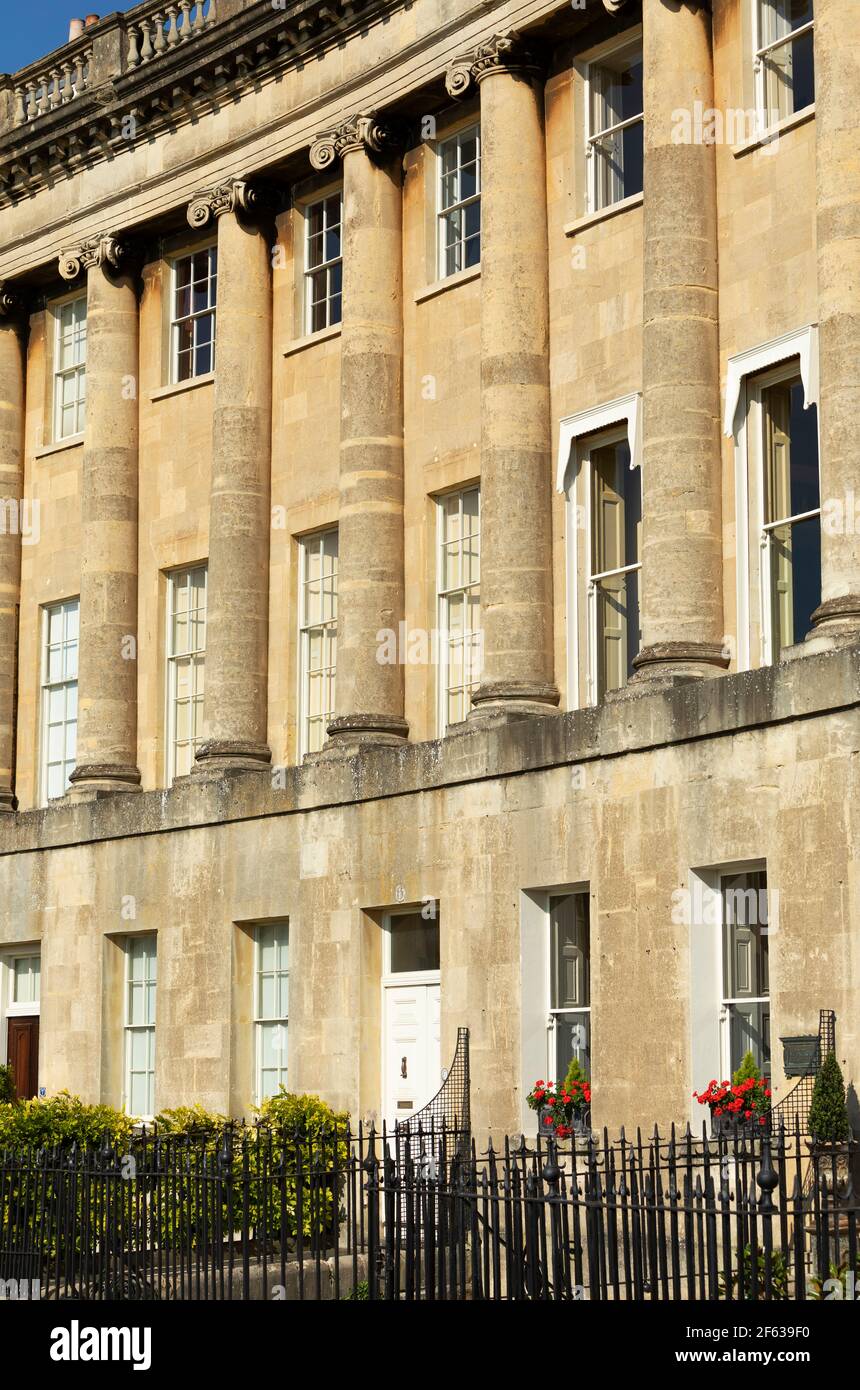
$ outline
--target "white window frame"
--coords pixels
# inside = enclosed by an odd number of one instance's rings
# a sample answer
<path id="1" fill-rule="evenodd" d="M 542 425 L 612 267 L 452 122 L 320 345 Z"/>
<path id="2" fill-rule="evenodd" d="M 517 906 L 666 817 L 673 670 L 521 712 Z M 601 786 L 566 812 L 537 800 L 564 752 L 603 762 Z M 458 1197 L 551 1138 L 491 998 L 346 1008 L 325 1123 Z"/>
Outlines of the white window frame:
<path id="1" fill-rule="evenodd" d="M 288 1087 L 289 1063 L 289 993 L 290 961 L 289 918 L 259 923 L 254 927 L 254 992 L 253 1007 L 255 1042 L 255 1104 L 260 1105 L 266 1097 L 263 1086 L 263 1045 L 264 1029 L 271 1027 L 281 1031 L 278 1050 L 283 1052 L 286 1061 L 278 1065 L 278 1086 Z M 287 1013 L 269 1018 L 263 1016 L 261 1006 L 261 987 L 263 976 L 271 974 L 275 978 L 275 994 L 279 994 L 279 980 L 286 976 L 287 986 Z M 262 932 L 273 932 L 276 952 L 285 944 L 287 955 L 287 965 L 285 969 L 276 964 L 274 971 L 263 971 L 261 962 L 262 948 Z M 279 940 L 279 931 L 283 933 L 284 941 Z M 277 1089 L 270 1094 L 279 1094 Z M 280 1046 L 281 1035 L 284 1041 Z"/>
<path id="2" fill-rule="evenodd" d="M 200 245 L 186 249 L 174 256 L 170 262 L 170 384 L 180 384 L 211 375 L 215 371 L 217 318 L 217 240 L 211 240 Z M 215 252 L 215 271 L 213 275 L 211 254 L 209 259 L 206 279 L 210 304 L 204 309 L 178 318 L 176 314 L 177 275 L 179 264 L 204 252 Z M 211 364 L 207 372 L 197 372 L 195 363 L 196 341 L 192 348 L 191 357 L 191 376 L 179 379 L 179 324 L 191 320 L 195 325 L 195 339 L 197 320 L 210 315 L 212 320 Z M 214 294 L 212 287 L 213 279 L 216 283 Z"/>
<path id="3" fill-rule="evenodd" d="M 643 112 L 599 130 L 592 129 L 592 111 L 595 80 L 593 71 L 607 67 L 607 60 L 620 55 L 638 53 L 641 59 L 643 42 L 641 25 L 636 29 L 603 46 L 592 55 L 584 65 L 584 122 L 585 142 L 584 147 L 586 178 L 586 216 L 608 210 L 625 202 L 627 197 L 641 197 L 641 193 L 621 196 L 607 203 L 601 204 L 598 197 L 598 162 L 600 158 L 595 148 L 596 142 L 610 134 L 619 134 L 638 123 L 644 124 L 644 92 L 643 97 Z"/>
<path id="4" fill-rule="evenodd" d="M 41 942 L 17 945 L 13 948 L 0 950 L 0 1062 L 8 1063 L 8 1020 L 13 1018 L 28 1017 L 39 1017 L 41 1010 Z M 29 1002 L 15 1002 L 14 997 L 14 987 L 15 983 L 14 968 L 17 959 L 39 958 L 40 964 L 39 995 L 36 1000 Z"/>
<path id="5" fill-rule="evenodd" d="M 449 658 L 449 601 L 455 595 L 465 595 L 477 589 L 479 606 L 477 629 L 463 629 L 464 674 L 466 670 L 466 652 L 471 652 L 469 671 L 475 678 L 463 689 L 476 689 L 480 680 L 483 652 L 483 635 L 480 610 L 481 506 L 481 491 L 479 482 L 436 497 L 436 572 L 437 620 L 439 643 L 437 694 L 437 722 L 438 736 L 443 737 L 447 731 Z M 462 580 L 463 502 L 465 495 L 474 492 L 478 495 L 478 579 L 475 583 L 444 588 L 444 546 L 445 506 L 454 497 L 458 498 L 461 521 L 460 531 L 461 575 Z"/>
<path id="6" fill-rule="evenodd" d="M 587 483 L 583 505 L 577 502 L 577 481 L 582 471 L 584 441 L 616 426 L 624 426 L 630 451 L 630 468 L 641 467 L 641 393 L 636 392 L 561 419 L 559 429 L 556 481 L 557 490 L 565 494 L 567 519 L 566 570 L 567 618 L 567 669 L 568 705 L 571 709 L 593 704 L 592 654 L 595 649 L 590 636 L 590 622 L 586 627 L 586 652 L 580 653 L 579 626 L 580 603 L 587 602 L 587 586 L 583 595 L 581 546 L 585 545 L 585 565 L 589 566 L 592 552 L 591 509 L 591 478 L 583 479 L 583 487 Z M 585 699 L 580 696 L 580 683 L 585 685 Z M 583 515 L 585 524 L 580 528 L 577 523 Z M 585 667 L 581 666 L 582 654 L 585 658 Z"/>
<path id="7" fill-rule="evenodd" d="M 441 984 L 441 940 L 440 907 L 438 900 L 431 900 L 431 915 L 423 919 L 435 923 L 439 933 L 440 955 L 440 967 L 436 969 L 411 971 L 393 972 L 391 965 L 391 936 L 398 918 L 415 915 L 422 915 L 426 906 L 426 899 L 419 905 L 405 905 L 385 912 L 383 916 L 383 943 L 381 976 L 383 988 L 398 985 Z"/>
<path id="8" fill-rule="evenodd" d="M 334 664 L 320 669 L 328 672 L 331 707 L 325 717 L 326 724 L 335 714 L 337 667 L 337 626 L 339 559 L 339 532 L 336 525 L 299 538 L 299 580 L 298 631 L 299 641 L 298 738 L 300 759 L 311 751 L 310 727 L 310 651 L 312 634 L 319 632 L 324 638 L 327 633 L 334 633 Z M 334 568 L 326 573 L 333 578 L 334 618 L 313 624 L 308 621 L 307 591 L 310 581 L 308 577 L 308 564 L 312 548 L 317 546 L 323 561 L 326 557 L 326 541 L 333 537 L 335 541 Z M 325 730 L 320 748 L 325 743 Z"/>
<path id="9" fill-rule="evenodd" d="M 728 862 L 690 870 L 687 888 L 677 890 L 685 894 L 686 906 L 682 917 L 677 903 L 673 908 L 673 922 L 686 921 L 689 937 L 689 1016 L 690 1020 L 688 1090 L 691 1096 L 689 1116 L 694 1134 L 702 1130 L 703 1108 L 692 1096 L 692 1092 L 704 1090 L 711 1079 L 730 1079 L 730 1026 L 724 1002 L 724 912 L 723 879 L 741 873 L 767 872 L 767 861 L 760 859 Z M 771 1016 L 772 1080 L 776 1079 L 776 1059 L 772 1041 L 779 1033 L 774 1021 L 773 1004 L 775 999 L 774 974 L 779 962 L 771 956 L 769 964 Z M 774 937 L 778 931 L 778 896 L 768 886 L 768 934 Z"/>
<path id="10" fill-rule="evenodd" d="M 155 1050 L 157 1019 L 157 961 L 158 957 L 157 936 L 154 932 L 124 937 L 123 945 L 123 1108 L 136 1119 L 150 1121 L 155 1115 Z M 132 1076 L 131 1034 L 145 1032 L 152 1037 L 152 1070 L 145 1073 L 150 1079 L 148 1086 L 150 1105 L 146 1113 L 131 1112 Z M 147 989 L 152 984 L 155 1002 L 152 1019 L 143 1024 L 132 1024 L 130 1002 L 132 983 L 143 983 Z M 152 953 L 147 958 L 147 968 L 143 981 L 133 982 L 131 973 L 135 947 L 142 943 L 152 944 Z"/>
<path id="11" fill-rule="evenodd" d="M 592 1010 L 591 981 L 592 938 L 591 899 L 588 885 L 572 889 L 553 889 L 546 892 L 545 903 L 546 958 L 545 995 L 547 1005 L 546 1054 L 546 1079 L 554 1080 L 557 1087 L 564 1081 L 564 1076 L 555 1076 L 557 1049 L 558 1020 L 569 1015 L 582 1015 L 587 1017 L 589 1046 L 588 1050 L 591 1055 L 592 1034 L 591 1029 Z M 553 1002 L 553 985 L 554 959 L 552 933 L 552 903 L 554 899 L 567 896 L 580 896 L 585 898 L 588 904 L 589 950 L 588 968 L 589 974 L 588 1005 L 569 1009 L 554 1007 Z"/>
<path id="12" fill-rule="evenodd" d="M 480 252 L 483 234 L 481 202 L 482 198 L 482 149 L 480 121 L 475 121 L 440 139 L 436 148 L 437 169 L 436 188 L 436 222 L 437 272 L 439 280 L 447 279 L 468 269 L 477 270 L 480 265 L 481 257 L 470 268 L 461 263 L 453 270 L 447 269 L 446 256 L 447 247 L 444 232 L 447 220 L 452 213 L 460 212 L 468 206 L 477 203 L 480 209 L 478 239 Z M 474 137 L 476 142 L 477 193 L 463 200 L 459 197 L 460 189 L 461 150 L 463 141 Z M 457 149 L 458 199 L 446 207 L 444 201 L 443 151 L 452 144 Z M 464 260 L 466 238 L 462 235 L 456 240 L 458 262 Z"/>
<path id="13" fill-rule="evenodd" d="M 719 950 L 719 1016 L 720 1056 L 722 1075 L 718 1080 L 726 1079 L 731 1080 L 733 1072 L 731 1056 L 731 1021 L 730 1008 L 739 1004 L 767 1004 L 772 1006 L 772 989 L 767 995 L 747 998 L 733 998 L 726 994 L 724 943 L 726 930 L 724 880 L 740 874 L 767 873 L 765 863 L 746 865 L 736 869 L 721 868 L 717 875 L 717 889 L 720 907 Z M 768 904 L 768 922 L 764 934 L 770 936 L 770 884 L 765 888 Z M 771 1030 L 771 1041 L 770 1076 L 774 1069 L 773 1042 L 773 1030 Z M 770 959 L 768 950 L 768 975 L 770 984 Z"/>
<path id="14" fill-rule="evenodd" d="M 203 562 L 167 572 L 167 592 L 165 646 L 165 655 L 167 671 L 165 728 L 166 732 L 165 763 L 166 784 L 171 786 L 176 777 L 177 753 L 176 720 L 177 694 L 177 669 L 180 660 L 190 660 L 192 664 L 194 688 L 192 702 L 198 698 L 199 674 L 202 667 L 205 683 L 205 662 L 208 615 L 208 564 Z M 203 647 L 180 653 L 173 652 L 173 621 L 175 614 L 175 599 L 178 582 L 183 579 L 187 580 L 196 572 L 202 572 L 204 577 L 203 596 Z M 196 748 L 203 740 L 202 736 L 197 741 L 193 737 L 190 741 Z"/>
<path id="15" fill-rule="evenodd" d="M 344 232 L 344 199 L 342 187 L 334 187 L 324 194 L 301 204 L 303 223 L 302 239 L 303 243 L 302 261 L 303 275 L 303 304 L 304 334 L 309 336 L 326 331 L 342 322 L 342 300 L 343 284 L 341 271 L 341 311 L 337 319 L 332 318 L 331 270 L 338 265 L 343 266 Z M 340 255 L 320 261 L 315 267 L 310 265 L 311 214 L 317 207 L 323 206 L 323 245 L 328 227 L 325 205 L 334 197 L 339 198 L 340 216 L 338 225 L 340 229 Z M 312 310 L 313 276 L 326 271 L 326 291 L 325 304 L 325 323 L 315 328 L 312 322 Z"/>
<path id="16" fill-rule="evenodd" d="M 69 295 L 52 303 L 54 321 L 52 403 L 51 412 L 53 442 L 57 443 L 82 437 L 85 430 L 86 402 L 87 324 L 87 293 Z M 83 305 L 83 360 L 68 367 L 62 367 L 63 313 Z M 74 402 L 75 418 L 75 428 L 64 432 L 62 425 L 62 390 L 65 379 L 75 377 L 76 386 Z"/>
<path id="17" fill-rule="evenodd" d="M 769 41 L 764 41 L 763 7 L 770 4 L 772 0 L 753 0 L 752 8 L 753 46 L 753 66 L 758 127 L 760 131 L 770 128 L 773 124 L 767 100 L 767 79 L 766 64 L 769 56 L 775 49 L 793 43 L 798 37 L 814 31 L 814 3 L 812 20 L 785 34 Z M 814 107 L 815 97 L 813 91 L 813 99 L 807 106 L 789 114 L 785 119 L 792 119 Z"/>
<path id="18" fill-rule="evenodd" d="M 750 570 L 750 535 L 760 530 L 764 512 L 764 472 L 758 442 L 761 436 L 761 420 L 749 418 L 756 415 L 753 399 L 755 388 L 750 385 L 750 378 L 758 378 L 771 369 L 785 365 L 785 377 L 798 374 L 790 363 L 796 358 L 804 392 L 805 409 L 818 404 L 819 394 L 818 359 L 818 326 L 812 324 L 730 357 L 727 364 L 723 433 L 734 441 L 735 484 L 737 628 L 737 670 L 744 671 L 752 668 L 751 614 L 752 576 Z M 771 664 L 770 613 L 765 620 L 762 610 L 760 665 Z M 759 603 L 764 592 L 759 574 Z M 820 422 L 819 418 L 819 461 L 820 457 Z"/>
<path id="19" fill-rule="evenodd" d="M 64 719 L 62 727 L 67 728 L 74 722 L 75 730 L 75 757 L 77 753 L 77 728 L 78 724 L 77 699 L 80 644 L 80 601 L 77 596 L 42 606 L 41 627 L 40 699 L 39 784 L 40 805 L 48 806 L 49 768 L 48 746 L 50 734 L 49 709 L 51 691 L 63 688 L 66 692 L 65 701 L 69 700 L 68 693 L 74 686 L 76 711 L 74 721 Z M 51 614 L 62 614 L 63 636 L 59 647 L 64 650 L 63 665 L 64 673 L 60 679 L 49 680 L 49 639 Z M 66 667 L 65 649 L 72 645 L 76 647 L 75 675 L 65 675 Z M 71 639 L 67 636 L 68 628 L 68 618 L 71 613 L 75 613 L 78 620 L 76 637 Z M 68 790 L 69 784 L 67 779 L 62 795 Z"/>

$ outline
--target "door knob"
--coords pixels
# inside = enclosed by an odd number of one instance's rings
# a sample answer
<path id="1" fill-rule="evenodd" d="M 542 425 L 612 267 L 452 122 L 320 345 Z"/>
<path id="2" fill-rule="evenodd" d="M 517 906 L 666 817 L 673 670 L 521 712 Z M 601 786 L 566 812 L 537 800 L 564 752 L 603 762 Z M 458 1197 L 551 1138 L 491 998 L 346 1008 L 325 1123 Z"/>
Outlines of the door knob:
<path id="1" fill-rule="evenodd" d="M 401 1063 L 401 1078 L 407 1078 L 407 1057 L 403 1055 Z"/>

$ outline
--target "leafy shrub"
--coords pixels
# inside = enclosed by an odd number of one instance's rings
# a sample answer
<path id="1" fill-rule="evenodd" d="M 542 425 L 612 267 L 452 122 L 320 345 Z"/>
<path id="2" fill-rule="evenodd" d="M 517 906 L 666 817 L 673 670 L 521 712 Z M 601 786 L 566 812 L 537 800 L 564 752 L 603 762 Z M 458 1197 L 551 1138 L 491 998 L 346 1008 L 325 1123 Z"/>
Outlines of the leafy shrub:
<path id="1" fill-rule="evenodd" d="M 0 1105 L 15 1103 L 16 1099 L 16 1092 L 12 1067 L 4 1064 L 0 1064 Z"/>
<path id="2" fill-rule="evenodd" d="M 221 1134 L 229 1122 L 228 1117 L 216 1112 L 209 1112 L 199 1102 L 189 1106 L 182 1106 L 161 1111 L 155 1118 L 154 1127 L 157 1133 L 186 1135 Z"/>
<path id="3" fill-rule="evenodd" d="M 854 1272 L 851 1275 L 849 1259 L 845 1259 L 838 1264 L 833 1261 L 828 1262 L 828 1279 L 824 1280 L 815 1275 L 809 1282 L 809 1298 L 813 1301 L 847 1300 L 856 1301 L 860 1287 L 860 1253 L 858 1253 Z"/>
<path id="4" fill-rule="evenodd" d="M 766 1291 L 766 1281 L 765 1274 L 766 1264 L 764 1251 L 760 1246 L 756 1253 L 756 1286 L 753 1290 L 753 1265 L 751 1244 L 747 1244 L 744 1249 L 742 1262 L 743 1284 L 743 1299 L 748 1301 L 754 1298 L 760 1301 L 785 1301 L 789 1299 L 789 1273 L 787 1261 L 781 1251 L 773 1250 L 771 1254 L 771 1292 L 769 1300 Z M 720 1279 L 720 1295 L 725 1298 L 738 1298 L 739 1275 L 740 1271 L 736 1270 L 732 1275 L 728 1289 L 724 1279 Z"/>
<path id="5" fill-rule="evenodd" d="M 121 1147 L 128 1145 L 133 1129 L 133 1122 L 130 1117 L 108 1105 L 90 1105 L 65 1091 L 47 1099 L 30 1099 L 12 1104 L 0 1105 L 0 1148 L 50 1148 L 75 1144 L 82 1147 L 99 1147 L 105 1143 Z"/>
<path id="6" fill-rule="evenodd" d="M 369 1285 L 367 1280 L 357 1282 L 342 1298 L 341 1301 L 365 1301 L 369 1300 Z"/>
<path id="7" fill-rule="evenodd" d="M 849 1139 L 851 1133 L 846 1103 L 844 1080 L 835 1054 L 831 1051 L 826 1055 L 821 1070 L 815 1080 L 809 1114 L 809 1130 L 812 1137 L 817 1143 L 842 1143 Z"/>

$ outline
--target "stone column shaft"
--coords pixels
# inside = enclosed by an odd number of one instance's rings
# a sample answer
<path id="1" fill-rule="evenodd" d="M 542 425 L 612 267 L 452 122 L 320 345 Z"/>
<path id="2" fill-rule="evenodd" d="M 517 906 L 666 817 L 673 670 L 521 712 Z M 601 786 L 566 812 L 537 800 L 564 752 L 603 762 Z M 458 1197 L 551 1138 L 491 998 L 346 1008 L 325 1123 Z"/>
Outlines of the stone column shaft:
<path id="1" fill-rule="evenodd" d="M 400 744 L 409 733 L 404 714 L 403 662 L 380 661 L 384 633 L 393 632 L 399 641 L 405 601 L 404 562 L 402 220 L 401 161 L 393 132 L 371 114 L 353 117 L 336 130 L 320 136 L 310 152 L 313 166 L 324 169 L 339 156 L 343 162 L 343 313 L 341 337 L 341 407 L 339 503 L 336 715 L 328 727 L 330 752 L 352 750 L 366 744 Z"/>
<path id="2" fill-rule="evenodd" d="M 266 208 L 261 192 L 238 180 L 200 195 L 189 206 L 188 221 L 197 228 L 218 217 L 218 288 L 209 536 L 208 591 L 204 709 L 205 741 L 197 752 L 197 772 L 228 767 L 262 769 L 272 760 L 267 741 L 267 700 L 271 445 L 272 338 L 271 254 L 268 238 L 251 219 Z"/>
<path id="3" fill-rule="evenodd" d="M 822 603 L 814 615 L 810 639 L 855 640 L 860 636 L 860 532 L 854 510 L 860 498 L 860 219 L 860 95 L 860 4 L 855 0 L 816 0 L 814 39 L 815 51 L 819 340 L 822 533 Z"/>
<path id="4" fill-rule="evenodd" d="M 19 327 L 13 316 L 17 304 L 0 283 L 0 813 L 13 811 L 13 784 L 18 628 L 21 568 L 24 417 L 25 389 L 23 350 Z"/>
<path id="5" fill-rule="evenodd" d="M 539 67 L 517 33 L 497 36 L 451 66 L 447 89 L 456 95 L 479 82 L 481 131 L 481 617 L 483 633 L 483 672 L 471 717 L 552 713 L 560 697 L 554 682 L 552 592 L 551 457 L 547 206 L 542 84 Z"/>
<path id="6" fill-rule="evenodd" d="M 113 235 L 104 235 L 61 257 L 60 269 L 65 279 L 74 280 L 83 268 L 87 273 L 87 400 L 82 472 L 82 535 L 78 701 L 77 765 L 71 777 L 73 793 L 139 789 L 140 775 L 137 766 L 138 452 L 138 309 L 136 272 L 126 270 L 127 250 Z"/>
<path id="7" fill-rule="evenodd" d="M 636 678 L 685 679 L 717 673 L 727 664 L 723 653 L 719 400 L 717 237 L 714 145 L 674 142 L 678 112 L 713 107 L 710 11 L 697 3 L 650 0 L 643 13 L 644 141 L 643 444 L 642 649 L 635 660 Z"/>

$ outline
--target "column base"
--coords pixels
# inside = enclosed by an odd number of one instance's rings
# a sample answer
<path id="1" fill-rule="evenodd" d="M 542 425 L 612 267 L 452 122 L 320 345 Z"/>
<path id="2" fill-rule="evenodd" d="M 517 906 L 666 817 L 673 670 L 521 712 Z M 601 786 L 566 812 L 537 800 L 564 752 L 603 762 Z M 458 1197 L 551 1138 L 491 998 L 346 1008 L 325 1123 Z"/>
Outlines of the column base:
<path id="1" fill-rule="evenodd" d="M 197 752 L 195 764 L 190 776 L 196 778 L 216 777 L 227 771 L 249 771 L 268 772 L 271 764 L 271 752 L 266 744 L 240 740 L 208 740 L 201 745 Z"/>
<path id="2" fill-rule="evenodd" d="M 634 693 L 647 683 L 649 688 L 668 688 L 719 675 L 729 667 L 730 657 L 721 644 L 692 642 L 662 642 L 642 649 L 633 660 L 634 673 L 624 690 Z"/>
<path id="3" fill-rule="evenodd" d="M 129 764 L 83 764 L 76 767 L 70 777 L 70 788 L 64 799 L 71 803 L 91 800 L 104 795 L 121 792 L 140 792 L 141 775 L 136 766 Z"/>
<path id="4" fill-rule="evenodd" d="M 309 756 L 315 759 L 325 760 L 351 756 L 374 747 L 401 747 L 408 741 L 409 725 L 405 719 L 391 715 L 362 713 L 342 716 L 333 719 L 327 727 L 328 740 L 320 752 Z"/>
<path id="5" fill-rule="evenodd" d="M 824 601 L 811 615 L 812 626 L 803 643 L 797 645 L 812 654 L 860 642 L 860 595 L 851 594 Z"/>
<path id="6" fill-rule="evenodd" d="M 554 684 L 519 681 L 494 681 L 482 683 L 472 697 L 472 709 L 464 722 L 466 727 L 490 721 L 494 723 L 515 722 L 536 717 L 559 714 L 560 693 Z"/>
<path id="7" fill-rule="evenodd" d="M 0 789 L 0 815 L 5 814 L 14 814 L 16 807 L 16 798 L 13 792 L 9 788 Z"/>

